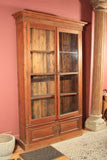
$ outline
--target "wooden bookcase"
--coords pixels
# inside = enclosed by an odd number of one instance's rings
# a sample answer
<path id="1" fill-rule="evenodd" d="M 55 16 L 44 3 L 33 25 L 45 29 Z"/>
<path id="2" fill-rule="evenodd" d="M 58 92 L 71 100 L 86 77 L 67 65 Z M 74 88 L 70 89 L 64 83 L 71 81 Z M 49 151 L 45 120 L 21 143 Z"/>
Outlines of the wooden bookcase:
<path id="1" fill-rule="evenodd" d="M 82 32 L 83 26 L 87 23 L 74 21 L 53 15 L 37 12 L 27 10 L 23 10 L 14 14 L 16 22 L 17 34 L 17 41 L 18 77 L 19 99 L 19 119 L 20 137 L 19 141 L 23 148 L 26 149 L 34 147 L 42 147 L 42 146 L 75 136 L 81 135 L 82 121 Z"/>

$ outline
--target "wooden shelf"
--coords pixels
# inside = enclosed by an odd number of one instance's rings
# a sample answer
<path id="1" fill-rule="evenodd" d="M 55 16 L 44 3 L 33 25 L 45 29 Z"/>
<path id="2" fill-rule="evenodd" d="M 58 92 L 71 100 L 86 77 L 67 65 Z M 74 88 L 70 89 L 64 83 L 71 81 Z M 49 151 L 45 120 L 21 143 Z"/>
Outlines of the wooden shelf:
<path id="1" fill-rule="evenodd" d="M 75 92 L 73 93 L 60 93 L 60 96 L 68 96 L 77 95 L 79 93 Z"/>
<path id="2" fill-rule="evenodd" d="M 45 53 L 50 54 L 56 52 L 54 50 L 50 51 L 38 50 L 32 50 L 29 52 L 34 53 L 43 53 L 44 54 Z"/>
<path id="3" fill-rule="evenodd" d="M 54 73 L 31 73 L 31 76 L 54 76 L 56 74 Z"/>
<path id="4" fill-rule="evenodd" d="M 60 75 L 60 76 L 73 75 L 77 75 L 79 73 L 77 72 L 67 72 L 63 73 L 59 73 Z"/>
<path id="5" fill-rule="evenodd" d="M 78 52 L 66 51 L 59 51 L 59 53 L 66 54 L 77 54 Z"/>
<path id="6" fill-rule="evenodd" d="M 31 100 L 44 99 L 48 98 L 52 98 L 56 95 L 42 95 L 38 96 L 40 95 L 32 97 L 31 96 Z"/>
<path id="7" fill-rule="evenodd" d="M 54 73 L 31 73 L 31 76 L 54 76 L 56 74 Z M 75 75 L 79 73 L 77 72 L 65 72 L 63 73 L 58 73 L 62 76 L 71 75 Z"/>

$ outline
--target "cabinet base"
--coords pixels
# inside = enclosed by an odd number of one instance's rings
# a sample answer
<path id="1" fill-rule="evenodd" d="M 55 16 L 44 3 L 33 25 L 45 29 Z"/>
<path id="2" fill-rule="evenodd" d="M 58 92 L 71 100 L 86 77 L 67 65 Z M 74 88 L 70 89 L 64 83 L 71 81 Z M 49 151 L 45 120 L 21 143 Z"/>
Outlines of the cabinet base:
<path id="1" fill-rule="evenodd" d="M 47 139 L 40 141 L 35 141 L 34 143 L 28 144 L 22 143 L 24 142 L 19 139 L 17 141 L 20 146 L 25 150 L 32 150 L 37 149 L 48 146 L 48 145 L 61 141 L 75 137 L 80 136 L 81 136 L 83 132 L 82 129 L 80 130 L 76 130 L 69 133 L 63 134 L 59 136 L 53 138 Z"/>

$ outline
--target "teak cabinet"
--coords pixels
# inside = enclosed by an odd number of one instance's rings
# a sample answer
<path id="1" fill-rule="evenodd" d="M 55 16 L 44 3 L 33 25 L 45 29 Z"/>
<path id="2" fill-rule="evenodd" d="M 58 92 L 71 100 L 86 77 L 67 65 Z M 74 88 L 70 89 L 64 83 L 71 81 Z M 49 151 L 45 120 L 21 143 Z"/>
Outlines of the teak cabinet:
<path id="1" fill-rule="evenodd" d="M 21 144 L 24 149 L 34 147 L 40 147 L 57 141 L 75 136 L 81 134 L 82 120 L 82 32 L 83 26 L 87 23 L 74 21 L 56 16 L 43 13 L 35 12 L 27 10 L 22 11 L 14 14 L 16 21 L 17 32 L 18 72 L 19 101 L 19 117 L 20 139 Z"/>

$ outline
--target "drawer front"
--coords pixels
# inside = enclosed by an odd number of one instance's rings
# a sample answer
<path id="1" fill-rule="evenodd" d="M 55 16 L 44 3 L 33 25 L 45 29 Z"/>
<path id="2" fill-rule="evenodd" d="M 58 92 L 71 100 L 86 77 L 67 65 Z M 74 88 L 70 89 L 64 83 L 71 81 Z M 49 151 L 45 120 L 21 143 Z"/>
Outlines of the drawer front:
<path id="1" fill-rule="evenodd" d="M 39 127 L 31 129 L 30 129 L 29 133 L 30 132 L 29 136 L 30 134 L 30 143 L 37 141 L 39 141 L 45 139 L 51 138 L 55 136 L 57 132 L 56 126 L 54 125 L 49 125 L 47 126 Z"/>
<path id="2" fill-rule="evenodd" d="M 77 119 L 71 120 L 69 120 L 61 122 L 60 123 L 60 134 L 66 133 L 70 132 L 74 130 L 81 129 L 81 118 Z"/>

